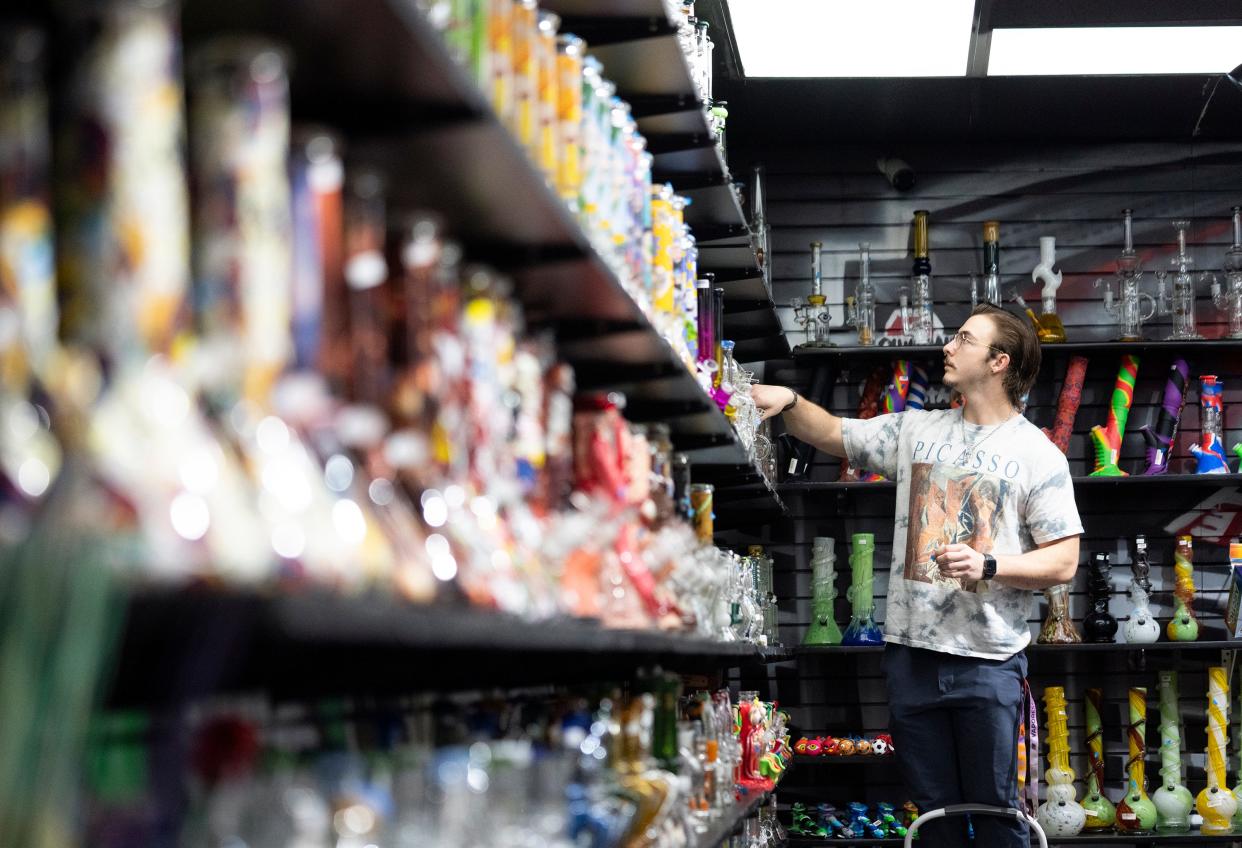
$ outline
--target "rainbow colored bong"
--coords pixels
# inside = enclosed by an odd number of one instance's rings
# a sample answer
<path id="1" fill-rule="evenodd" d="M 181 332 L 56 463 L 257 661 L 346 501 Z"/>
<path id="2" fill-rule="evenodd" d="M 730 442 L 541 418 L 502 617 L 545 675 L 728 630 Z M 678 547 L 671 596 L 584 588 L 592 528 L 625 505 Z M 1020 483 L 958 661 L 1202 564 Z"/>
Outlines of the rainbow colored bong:
<path id="1" fill-rule="evenodd" d="M 1223 387 L 1215 375 L 1202 375 L 1200 379 L 1201 429 L 1200 444 L 1191 446 L 1190 450 L 1196 459 L 1196 474 L 1229 474 L 1229 468 L 1224 452 L 1223 441 L 1223 410 L 1222 393 Z"/>
<path id="2" fill-rule="evenodd" d="M 1129 476 L 1118 465 L 1122 441 L 1134 392 L 1139 364 L 1138 356 L 1127 354 L 1122 357 L 1111 400 L 1107 427 L 1094 426 L 1090 433 L 1096 456 L 1096 467 L 1091 476 Z"/>

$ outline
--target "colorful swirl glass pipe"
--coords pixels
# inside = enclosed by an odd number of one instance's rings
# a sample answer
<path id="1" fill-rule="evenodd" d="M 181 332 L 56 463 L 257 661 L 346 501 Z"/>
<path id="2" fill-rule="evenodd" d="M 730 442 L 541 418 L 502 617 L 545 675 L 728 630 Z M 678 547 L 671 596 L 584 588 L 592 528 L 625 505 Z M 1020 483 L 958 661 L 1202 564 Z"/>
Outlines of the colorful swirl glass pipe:
<path id="1" fill-rule="evenodd" d="M 1086 811 L 1077 803 L 1074 782 L 1076 775 L 1070 764 L 1068 721 L 1063 687 L 1047 687 L 1044 692 L 1044 699 L 1048 731 L 1048 768 L 1044 775 L 1048 783 L 1047 800 L 1037 809 L 1036 818 L 1048 836 L 1074 836 L 1081 832 L 1086 821 Z"/>
<path id="2" fill-rule="evenodd" d="M 852 608 L 851 620 L 841 641 L 845 645 L 870 645 L 883 644 L 883 633 L 874 620 L 873 565 L 875 545 L 874 534 L 859 533 L 852 535 L 850 561 L 852 580 L 848 595 Z"/>
<path id="3" fill-rule="evenodd" d="M 905 408 L 915 410 L 921 410 L 925 408 L 927 400 L 927 395 L 930 385 L 930 377 L 925 366 L 918 364 L 911 364 Z"/>
<path id="4" fill-rule="evenodd" d="M 1129 476 L 1118 465 L 1122 441 L 1134 392 L 1139 364 L 1138 356 L 1126 354 L 1122 358 L 1111 399 L 1109 415 L 1106 427 L 1094 426 L 1090 433 L 1096 456 L 1096 467 L 1091 476 Z"/>
<path id="5" fill-rule="evenodd" d="M 1084 830 L 1088 832 L 1112 831 L 1116 820 L 1116 808 L 1103 792 L 1104 779 L 1103 738 L 1101 716 L 1102 693 L 1100 689 L 1086 689 L 1084 700 L 1086 727 L 1086 742 L 1089 764 L 1086 794 L 1081 805 L 1086 813 Z"/>
<path id="6" fill-rule="evenodd" d="M 1220 835 L 1233 833 L 1232 819 L 1237 809 L 1237 801 L 1226 785 L 1226 769 L 1229 684 L 1226 669 L 1222 667 L 1210 667 L 1208 671 L 1209 684 L 1207 714 L 1207 785 L 1196 798 L 1196 809 L 1203 818 L 1201 833 L 1208 835 Z"/>
<path id="7" fill-rule="evenodd" d="M 1058 584 L 1043 590 L 1048 603 L 1048 612 L 1037 640 L 1041 644 L 1073 644 L 1080 643 L 1082 639 L 1069 615 L 1069 584 Z"/>
<path id="8" fill-rule="evenodd" d="M 1159 674 L 1161 784 L 1153 794 L 1152 799 L 1158 813 L 1157 830 L 1163 832 L 1186 832 L 1190 827 L 1189 814 L 1194 805 L 1194 798 L 1183 782 L 1182 769 L 1182 746 L 1178 700 L 1178 680 L 1176 671 L 1162 670 Z"/>
<path id="9" fill-rule="evenodd" d="M 1127 762 L 1128 778 L 1127 793 L 1117 807 L 1117 830 L 1124 833 L 1150 833 L 1157 823 L 1157 809 L 1146 793 L 1145 782 L 1145 758 L 1146 706 L 1147 689 L 1143 686 L 1129 689 L 1129 757 Z"/>
<path id="10" fill-rule="evenodd" d="M 1189 366 L 1184 359 L 1178 358 L 1171 364 L 1163 398 L 1163 402 L 1154 427 L 1147 424 L 1140 430 L 1147 444 L 1146 455 L 1147 465 L 1143 473 L 1145 477 L 1166 474 L 1184 402 L 1184 397 L 1189 375 Z"/>
<path id="11" fill-rule="evenodd" d="M 1189 535 L 1178 536 L 1175 554 L 1175 585 L 1174 592 L 1175 608 L 1173 618 L 1168 622 L 1166 630 L 1168 637 L 1171 641 L 1195 641 L 1198 637 L 1199 626 L 1193 610 L 1195 591 L 1193 576 L 1193 538 Z"/>
<path id="12" fill-rule="evenodd" d="M 803 640 L 803 645 L 840 645 L 843 637 L 834 617 L 834 602 L 837 597 L 835 563 L 835 540 L 829 537 L 814 537 L 811 558 L 812 571 L 813 611 L 812 620 Z"/>
<path id="13" fill-rule="evenodd" d="M 1222 393 L 1223 387 L 1215 375 L 1201 375 L 1200 380 L 1200 396 L 1201 414 L 1200 427 L 1200 444 L 1191 446 L 1190 450 L 1196 460 L 1196 474 L 1228 474 L 1230 469 L 1224 453 L 1223 428 L 1223 406 Z"/>

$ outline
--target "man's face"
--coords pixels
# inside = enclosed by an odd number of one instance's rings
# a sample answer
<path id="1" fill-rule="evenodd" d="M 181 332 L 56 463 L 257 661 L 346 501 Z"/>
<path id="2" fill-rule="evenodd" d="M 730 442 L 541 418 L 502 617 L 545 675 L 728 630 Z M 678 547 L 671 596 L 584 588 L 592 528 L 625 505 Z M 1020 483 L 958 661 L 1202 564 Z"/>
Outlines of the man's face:
<path id="1" fill-rule="evenodd" d="M 991 347 L 994 343 L 994 324 L 987 316 L 977 315 L 971 317 L 963 324 L 958 333 L 943 346 L 944 358 L 944 385 L 960 392 L 999 376 L 1000 372 L 993 370 L 998 357 L 1009 358 L 1004 354 L 1000 354 Z"/>

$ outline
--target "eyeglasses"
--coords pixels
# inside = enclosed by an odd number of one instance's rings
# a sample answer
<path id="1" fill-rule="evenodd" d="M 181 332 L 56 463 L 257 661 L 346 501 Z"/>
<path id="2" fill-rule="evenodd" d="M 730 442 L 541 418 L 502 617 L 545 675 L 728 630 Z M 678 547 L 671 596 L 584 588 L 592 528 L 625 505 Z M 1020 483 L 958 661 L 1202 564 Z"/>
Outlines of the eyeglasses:
<path id="1" fill-rule="evenodd" d="M 975 345 L 987 348 L 998 353 L 1006 353 L 1006 351 L 994 346 L 986 344 L 975 338 L 969 333 L 965 331 L 958 331 L 945 346 L 959 346 L 963 344 Z"/>

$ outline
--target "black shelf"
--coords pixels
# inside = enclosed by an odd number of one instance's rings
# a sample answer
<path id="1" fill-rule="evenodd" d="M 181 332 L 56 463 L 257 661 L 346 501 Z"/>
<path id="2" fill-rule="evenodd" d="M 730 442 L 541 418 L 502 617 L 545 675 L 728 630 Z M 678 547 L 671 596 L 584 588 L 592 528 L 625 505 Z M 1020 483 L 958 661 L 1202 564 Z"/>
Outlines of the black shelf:
<path id="1" fill-rule="evenodd" d="M 1193 489 L 1214 489 L 1242 485 L 1242 473 L 1224 474 L 1169 474 L 1153 476 L 1132 475 L 1124 477 L 1108 477 L 1074 476 L 1073 481 L 1076 490 L 1089 490 L 1141 487 L 1149 487 Z M 858 492 L 862 491 L 893 492 L 896 487 L 895 481 L 884 480 L 875 482 L 809 481 L 796 481 L 780 483 L 779 491 L 786 494 L 803 494 L 821 492 Z"/>
<path id="2" fill-rule="evenodd" d="M 1145 652 L 1178 654 L 1242 649 L 1242 640 L 1215 639 L 1192 642 L 1180 642 L 1162 641 L 1146 644 L 1117 642 L 1112 643 L 1042 644 L 1033 642 L 1025 649 L 1028 654 L 1041 657 L 1060 656 L 1085 653 L 1110 653 L 1119 652 L 1130 653 Z M 796 656 L 824 656 L 883 652 L 883 646 L 852 646 L 830 645 L 826 646 L 799 646 L 792 648 Z"/>
<path id="3" fill-rule="evenodd" d="M 1048 846 L 1073 845 L 1085 845 L 1150 846 L 1224 844 L 1239 841 L 1239 835 L 1206 836 L 1193 832 L 1185 834 L 1128 835 L 1124 834 L 1084 834 L 1073 837 L 1048 837 Z M 813 848 L 826 845 L 878 846 L 903 845 L 905 839 L 894 837 L 879 839 L 858 838 L 851 839 L 804 837 L 790 835 L 787 845 L 791 848 Z M 1032 837 L 1032 845 L 1038 845 L 1038 840 Z"/>
<path id="4" fill-rule="evenodd" d="M 1145 354 L 1165 352 L 1193 356 L 1195 351 L 1219 352 L 1224 351 L 1242 351 L 1242 340 L 1226 339 L 1209 339 L 1196 341 L 1157 340 L 1134 342 L 1106 341 L 1073 341 L 1064 343 L 1041 345 L 1043 356 L 1066 354 L 1121 353 Z M 868 346 L 847 345 L 824 347 L 811 347 L 800 345 L 793 348 L 792 355 L 797 360 L 820 360 L 842 358 L 887 358 L 902 357 L 914 359 L 940 357 L 943 352 L 942 345 L 890 345 Z"/>
<path id="5" fill-rule="evenodd" d="M 829 765 L 856 766 L 895 766 L 897 762 L 896 755 L 877 756 L 873 755 L 850 755 L 846 756 L 834 755 L 821 755 L 817 756 L 805 755 L 795 755 L 794 762 L 800 766 Z"/>
<path id="6" fill-rule="evenodd" d="M 591 621 L 568 619 L 534 622 L 503 614 L 454 605 L 416 606 L 384 596 L 345 596 L 320 593 L 265 595 L 255 592 L 190 588 L 139 590 L 128 599 L 117 673 L 109 700 L 117 706 L 169 704 L 219 692 L 265 690 L 278 697 L 476 688 L 598 681 L 606 673 L 628 674 L 640 663 L 687 670 L 733 667 L 784 660 L 791 654 L 783 648 L 762 649 L 747 643 L 723 643 L 675 633 L 606 629 Z"/>

